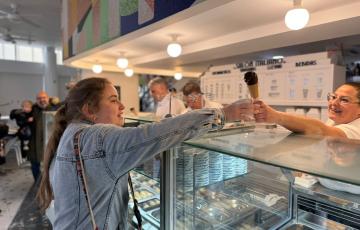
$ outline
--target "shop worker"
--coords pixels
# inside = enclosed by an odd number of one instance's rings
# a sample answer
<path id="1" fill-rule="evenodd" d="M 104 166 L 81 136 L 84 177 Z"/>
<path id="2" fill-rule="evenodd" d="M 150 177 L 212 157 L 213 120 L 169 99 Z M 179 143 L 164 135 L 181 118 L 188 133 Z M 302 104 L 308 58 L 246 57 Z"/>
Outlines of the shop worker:
<path id="1" fill-rule="evenodd" d="M 173 96 L 169 90 L 168 82 L 163 78 L 162 77 L 158 77 L 151 80 L 148 85 L 152 96 L 153 97 L 155 102 L 156 102 L 156 117 L 163 118 L 167 117 L 171 115 L 172 116 L 181 114 L 186 110 L 185 106 L 183 102 L 177 98 Z"/>
<path id="2" fill-rule="evenodd" d="M 257 122 L 267 122 L 276 123 L 286 128 L 291 131 L 299 133 L 340 137 L 345 137 L 353 139 L 360 139 L 360 83 L 345 83 L 334 92 L 327 95 L 328 103 L 328 116 L 329 120 L 325 123 L 319 120 L 303 116 L 289 114 L 284 112 L 277 111 L 272 108 L 261 101 L 254 101 L 254 115 Z"/>
<path id="3" fill-rule="evenodd" d="M 125 107 L 118 99 L 117 91 L 111 83 L 106 78 L 89 78 L 80 81 L 70 90 L 63 104 L 56 113 L 55 118 L 54 130 L 49 140 L 44 158 L 44 170 L 38 196 L 42 208 L 47 208 L 54 198 L 55 215 L 54 230 L 71 229 L 92 229 L 94 224 L 100 229 L 127 229 L 128 204 L 129 200 L 128 185 L 128 172 L 135 167 L 154 157 L 158 153 L 173 147 L 181 142 L 212 130 L 220 129 L 225 121 L 243 120 L 253 113 L 252 103 L 245 103 L 238 101 L 222 109 L 206 109 L 194 111 L 158 122 L 136 127 L 122 128 L 124 121 L 123 115 Z M 94 215 L 89 215 L 91 210 Z M 86 183 L 81 178 L 86 179 Z"/>
<path id="4" fill-rule="evenodd" d="M 221 108 L 223 107 L 220 103 L 213 101 L 208 100 L 201 91 L 200 87 L 198 83 L 194 81 L 189 81 L 183 86 L 182 90 L 183 94 L 183 98 L 188 107 L 187 109 L 188 111 L 197 109 L 208 108 Z"/>
<path id="5" fill-rule="evenodd" d="M 303 116 L 289 114 L 275 110 L 261 101 L 254 101 L 254 115 L 257 122 L 267 122 L 276 123 L 286 128 L 291 131 L 299 133 L 315 135 L 320 135 L 338 137 L 353 139 L 360 139 L 360 83 L 345 83 L 334 92 L 327 95 L 328 105 L 328 120 L 325 124 L 319 120 Z M 318 178 L 318 179 L 322 185 L 328 188 L 360 194 L 360 187 L 349 184 L 322 178 Z"/>

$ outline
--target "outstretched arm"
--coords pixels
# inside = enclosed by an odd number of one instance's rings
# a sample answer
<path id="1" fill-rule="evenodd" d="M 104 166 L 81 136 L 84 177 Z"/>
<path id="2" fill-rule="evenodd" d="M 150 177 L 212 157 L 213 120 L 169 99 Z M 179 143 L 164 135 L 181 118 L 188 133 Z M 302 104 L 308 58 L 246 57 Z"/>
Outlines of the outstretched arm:
<path id="1" fill-rule="evenodd" d="M 287 113 L 278 111 L 265 104 L 263 101 L 258 100 L 254 102 L 254 116 L 257 122 L 266 122 L 275 123 L 280 125 L 291 131 L 299 133 L 329 136 L 343 137 L 347 137 L 345 133 L 341 129 L 324 124 L 322 121 L 304 116 L 294 115 Z"/>

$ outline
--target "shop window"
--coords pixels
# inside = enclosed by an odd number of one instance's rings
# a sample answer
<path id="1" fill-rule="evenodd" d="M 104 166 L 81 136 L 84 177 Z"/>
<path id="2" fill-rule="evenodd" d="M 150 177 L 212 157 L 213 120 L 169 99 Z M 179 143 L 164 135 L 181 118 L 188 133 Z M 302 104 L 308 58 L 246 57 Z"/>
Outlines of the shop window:
<path id="1" fill-rule="evenodd" d="M 21 61 L 28 62 L 32 62 L 32 48 L 29 46 L 17 45 L 16 48 L 16 60 Z"/>
<path id="2" fill-rule="evenodd" d="M 33 49 L 33 53 L 32 51 L 33 58 L 33 62 L 42 63 L 44 62 L 43 53 L 43 49 L 38 47 L 34 48 Z"/>
<path id="3" fill-rule="evenodd" d="M 3 59 L 10 60 L 14 60 L 16 59 L 15 52 L 15 45 L 13 44 L 8 43 L 4 43 L 3 46 Z"/>

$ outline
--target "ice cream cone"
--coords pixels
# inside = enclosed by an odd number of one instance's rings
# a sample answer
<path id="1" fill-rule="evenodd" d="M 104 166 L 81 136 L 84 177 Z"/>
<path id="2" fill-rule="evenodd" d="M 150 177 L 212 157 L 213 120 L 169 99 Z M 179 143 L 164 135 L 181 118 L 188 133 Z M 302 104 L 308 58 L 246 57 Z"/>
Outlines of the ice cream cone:
<path id="1" fill-rule="evenodd" d="M 250 94 L 253 99 L 255 99 L 259 97 L 258 84 L 254 84 L 252 85 L 248 85 L 248 87 Z"/>

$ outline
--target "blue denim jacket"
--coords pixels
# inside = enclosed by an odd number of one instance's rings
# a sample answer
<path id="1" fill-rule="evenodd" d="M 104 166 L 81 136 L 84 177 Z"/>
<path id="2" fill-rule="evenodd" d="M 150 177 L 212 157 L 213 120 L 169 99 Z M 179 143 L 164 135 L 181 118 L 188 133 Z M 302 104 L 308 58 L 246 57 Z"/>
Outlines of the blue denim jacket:
<path id="1" fill-rule="evenodd" d="M 214 121 L 218 115 L 218 111 L 212 110 L 198 110 L 174 118 L 170 118 L 163 121 L 134 128 L 123 128 L 112 125 L 98 124 L 92 125 L 84 122 L 72 123 L 67 127 L 61 139 L 57 150 L 57 154 L 52 163 L 50 170 L 50 180 L 54 195 L 55 217 L 54 230 L 92 229 L 90 217 L 81 182 L 76 170 L 76 161 L 73 144 L 73 136 L 79 129 L 83 129 L 80 138 L 80 148 L 83 159 L 88 186 L 90 199 L 96 222 L 100 229 L 127 229 L 127 218 L 129 197 L 127 184 L 129 171 L 138 165 L 152 158 L 155 154 L 168 149 L 183 141 L 194 137 L 217 127 Z"/>

